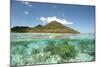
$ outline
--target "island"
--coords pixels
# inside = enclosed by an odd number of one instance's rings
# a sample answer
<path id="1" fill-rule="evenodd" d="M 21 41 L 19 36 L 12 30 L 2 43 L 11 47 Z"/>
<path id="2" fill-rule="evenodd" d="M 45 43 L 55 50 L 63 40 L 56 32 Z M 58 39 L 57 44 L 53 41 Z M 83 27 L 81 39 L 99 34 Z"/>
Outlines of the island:
<path id="1" fill-rule="evenodd" d="M 22 26 L 16 26 L 11 28 L 11 32 L 22 33 L 72 33 L 79 34 L 81 32 L 74 30 L 76 29 L 73 29 L 64 25 L 57 21 L 52 21 L 47 24 L 43 26 L 44 25 L 38 25 L 34 27 Z"/>

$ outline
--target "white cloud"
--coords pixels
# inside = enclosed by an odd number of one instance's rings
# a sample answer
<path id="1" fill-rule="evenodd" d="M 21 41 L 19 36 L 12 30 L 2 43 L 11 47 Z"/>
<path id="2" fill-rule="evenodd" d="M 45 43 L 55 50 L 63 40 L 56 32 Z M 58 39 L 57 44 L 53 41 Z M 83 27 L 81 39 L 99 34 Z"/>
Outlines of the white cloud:
<path id="1" fill-rule="evenodd" d="M 30 2 L 23 1 L 21 2 L 30 7 L 32 7 L 32 4 L 28 3 Z"/>
<path id="2" fill-rule="evenodd" d="M 39 19 L 44 23 L 46 23 L 46 18 L 42 17 Z"/>
<path id="3" fill-rule="evenodd" d="M 50 23 L 52 21 L 57 21 L 63 24 L 73 24 L 73 23 L 65 19 L 60 19 L 55 16 L 51 17 L 41 17 L 40 20 L 44 23 Z"/>
<path id="4" fill-rule="evenodd" d="M 24 12 L 27 16 L 29 13 L 28 11 L 24 11 Z"/>
<path id="5" fill-rule="evenodd" d="M 29 5 L 29 2 L 23 2 L 24 4 Z"/>

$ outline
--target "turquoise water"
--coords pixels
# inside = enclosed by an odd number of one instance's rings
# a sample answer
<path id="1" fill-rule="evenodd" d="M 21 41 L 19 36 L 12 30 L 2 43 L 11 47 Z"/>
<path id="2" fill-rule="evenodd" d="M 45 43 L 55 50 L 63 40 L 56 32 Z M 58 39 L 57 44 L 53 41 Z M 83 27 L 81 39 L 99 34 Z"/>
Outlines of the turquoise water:
<path id="1" fill-rule="evenodd" d="M 62 63 L 77 62 L 94 61 L 95 59 L 95 39 L 94 34 L 57 34 L 51 33 L 53 34 L 49 33 L 48 34 L 42 33 L 43 34 L 37 33 L 11 33 L 11 65 L 26 65 L 43 64 L 49 64 Z"/>

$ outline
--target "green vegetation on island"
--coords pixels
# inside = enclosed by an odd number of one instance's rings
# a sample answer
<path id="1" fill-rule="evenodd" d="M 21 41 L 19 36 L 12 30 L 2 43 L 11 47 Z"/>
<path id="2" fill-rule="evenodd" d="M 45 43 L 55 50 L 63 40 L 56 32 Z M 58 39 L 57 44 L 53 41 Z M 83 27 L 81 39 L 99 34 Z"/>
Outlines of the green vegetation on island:
<path id="1" fill-rule="evenodd" d="M 38 25 L 32 28 L 31 27 L 23 26 L 16 26 L 11 28 L 11 32 L 25 33 L 77 33 L 75 34 L 81 33 L 69 27 L 65 26 L 62 24 L 56 21 L 53 21 L 43 26 L 42 25 Z"/>

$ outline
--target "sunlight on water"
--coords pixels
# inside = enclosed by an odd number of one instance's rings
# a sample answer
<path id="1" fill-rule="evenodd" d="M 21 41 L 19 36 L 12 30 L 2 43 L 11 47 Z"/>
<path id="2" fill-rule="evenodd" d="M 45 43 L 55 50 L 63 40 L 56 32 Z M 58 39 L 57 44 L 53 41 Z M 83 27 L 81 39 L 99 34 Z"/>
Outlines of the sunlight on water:
<path id="1" fill-rule="evenodd" d="M 94 61 L 95 59 L 95 39 L 94 34 L 56 34 L 52 33 L 54 34 L 48 33 L 49 34 L 41 33 L 43 34 L 37 33 L 11 33 L 11 65 L 25 65 L 40 64 L 44 64 L 61 63 L 73 62 L 90 61 Z"/>

